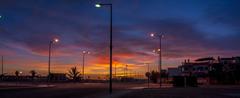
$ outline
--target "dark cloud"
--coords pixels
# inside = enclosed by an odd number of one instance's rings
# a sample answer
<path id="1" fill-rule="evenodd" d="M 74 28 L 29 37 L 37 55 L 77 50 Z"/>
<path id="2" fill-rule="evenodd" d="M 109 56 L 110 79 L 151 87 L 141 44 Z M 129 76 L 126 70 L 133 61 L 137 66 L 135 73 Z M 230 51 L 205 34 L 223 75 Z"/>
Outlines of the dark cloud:
<path id="1" fill-rule="evenodd" d="M 150 52 L 154 49 L 158 48 L 158 39 L 154 39 L 149 36 L 149 32 L 163 33 L 165 36 L 162 41 L 163 45 L 163 55 L 164 59 L 175 59 L 189 57 L 200 57 L 221 55 L 226 56 L 230 55 L 234 56 L 239 54 L 240 45 L 236 42 L 240 42 L 239 37 L 239 25 L 240 25 L 238 9 L 237 1 L 229 0 L 231 1 L 187 1 L 181 2 L 173 0 L 171 2 L 154 0 L 150 1 L 137 0 L 131 1 L 113 1 L 114 5 L 113 32 L 113 40 L 114 62 L 134 63 L 141 63 L 144 59 L 151 60 L 155 58 L 154 53 Z M 15 1 L 11 1 L 6 0 L 0 4 L 0 15 L 5 15 L 2 22 L 0 24 L 0 45 L 7 44 L 4 42 L 12 43 L 11 47 L 16 49 L 14 53 L 24 53 L 18 48 L 20 47 L 26 49 L 26 51 L 30 53 L 30 56 L 47 56 L 48 46 L 50 40 L 55 37 L 60 38 L 60 44 L 54 45 L 57 56 L 55 57 L 63 56 L 63 58 L 59 58 L 61 63 L 69 63 L 73 61 L 77 61 L 76 58 L 80 55 L 82 50 L 87 50 L 92 52 L 91 62 L 95 62 L 104 64 L 108 64 L 109 46 L 109 16 L 107 8 L 98 9 L 94 8 L 95 1 L 63 0 L 49 1 L 41 0 L 37 1 L 25 0 L 30 2 Z M 215 36 L 218 28 L 215 24 L 224 24 L 222 29 L 231 33 L 222 32 L 228 36 Z M 206 28 L 199 28 L 199 25 L 206 25 Z M 208 37 L 211 33 L 214 37 Z M 63 61 L 66 57 L 68 61 Z M 7 49 L 2 49 L 0 50 L 4 51 Z"/>
<path id="2" fill-rule="evenodd" d="M 215 2 L 210 3 L 207 9 L 206 10 L 206 18 L 210 20 L 212 22 L 217 24 L 220 23 L 229 25 L 235 27 L 239 29 L 240 21 L 238 18 L 240 17 L 240 15 L 239 11 L 240 7 L 239 5 L 240 1 L 238 0 L 225 0 L 221 1 Z"/>
<path id="3" fill-rule="evenodd" d="M 239 0 L 222 0 L 224 1 L 212 2 L 211 2 L 205 11 L 204 18 L 212 24 L 209 28 L 214 28 L 215 25 L 222 25 L 227 29 L 224 33 L 225 36 L 209 39 L 208 44 L 213 47 L 223 50 L 231 50 L 235 51 L 240 49 L 239 43 L 238 42 L 240 41 L 239 36 L 240 38 L 240 31 L 239 33 L 240 27 L 239 29 L 240 22 L 239 18 L 240 16 L 239 9 L 240 11 L 240 6 L 237 5 L 240 3 Z M 216 36 L 221 33 L 217 33 L 218 31 L 216 30 L 215 36 L 216 34 Z M 216 27 L 216 29 L 222 29 L 221 27 Z M 219 32 L 221 32 L 220 30 Z M 211 33 L 210 31 L 209 33 Z"/>

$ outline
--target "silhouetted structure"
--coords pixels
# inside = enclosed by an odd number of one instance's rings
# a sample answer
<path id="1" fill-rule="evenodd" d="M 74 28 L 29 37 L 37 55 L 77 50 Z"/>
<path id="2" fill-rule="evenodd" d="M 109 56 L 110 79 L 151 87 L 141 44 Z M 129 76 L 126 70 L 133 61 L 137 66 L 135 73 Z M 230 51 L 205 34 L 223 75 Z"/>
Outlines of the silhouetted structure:
<path id="1" fill-rule="evenodd" d="M 167 71 L 169 77 L 180 76 L 181 72 L 179 69 L 180 68 L 168 68 Z"/>
<path id="2" fill-rule="evenodd" d="M 33 81 L 37 73 L 35 70 L 31 70 L 29 73 L 31 74 L 32 79 Z"/>
<path id="3" fill-rule="evenodd" d="M 239 83 L 240 77 L 240 57 L 222 58 L 219 57 L 216 59 L 212 57 L 208 57 L 206 58 L 201 58 L 191 62 L 190 60 L 185 60 L 179 68 L 179 69 L 181 72 L 181 76 L 193 76 L 197 77 L 199 81 L 204 81 L 208 83 L 217 83 L 232 84 Z M 203 80 L 200 80 L 201 79 Z"/>

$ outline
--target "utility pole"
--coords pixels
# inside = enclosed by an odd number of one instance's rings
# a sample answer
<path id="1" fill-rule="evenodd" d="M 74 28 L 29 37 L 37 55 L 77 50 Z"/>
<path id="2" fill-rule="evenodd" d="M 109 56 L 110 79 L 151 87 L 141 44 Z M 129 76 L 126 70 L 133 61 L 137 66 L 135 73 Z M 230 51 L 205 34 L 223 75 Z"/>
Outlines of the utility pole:
<path id="1" fill-rule="evenodd" d="M 90 52 L 88 51 L 83 51 L 82 54 L 82 68 L 83 66 L 82 71 L 83 79 L 85 79 L 85 71 L 84 73 L 85 69 L 85 56 L 86 54 L 90 54 Z"/>
<path id="2" fill-rule="evenodd" d="M 110 75 L 109 80 L 110 82 L 109 87 L 110 87 L 109 91 L 111 95 L 112 93 L 112 49 L 113 47 L 112 42 L 113 38 L 112 31 L 113 27 L 112 26 L 112 4 L 108 4 L 110 5 L 110 46 L 109 44 L 110 48 L 110 73 L 109 71 Z"/>
<path id="3" fill-rule="evenodd" d="M 126 68 L 122 67 L 122 68 L 124 72 L 123 71 L 123 76 L 126 77 Z M 124 65 L 123 64 L 123 66 L 124 66 Z"/>
<path id="4" fill-rule="evenodd" d="M 111 3 L 107 4 L 96 4 L 95 7 L 99 7 L 98 8 L 102 6 L 108 6 L 109 8 L 110 13 L 109 11 L 110 19 L 109 17 L 110 21 L 109 20 L 110 24 L 109 22 L 110 29 L 109 27 L 110 34 L 109 38 L 110 36 L 109 49 L 110 49 L 109 54 L 110 54 L 109 59 L 109 64 L 110 62 L 109 67 L 109 93 L 112 94 L 112 58 L 113 52 L 112 54 L 113 46 L 113 40 L 112 42 L 113 38 L 113 34 L 112 33 L 113 30 L 112 19 L 113 21 L 112 16 L 112 10 L 113 8 Z"/>
<path id="5" fill-rule="evenodd" d="M 55 43 L 59 42 L 59 39 L 55 38 L 51 40 L 50 39 L 49 46 L 49 51 L 48 64 L 48 81 L 49 83 L 51 79 L 50 75 L 51 75 L 50 65 L 51 67 L 51 53 L 52 45 Z"/>
<path id="6" fill-rule="evenodd" d="M 117 77 L 117 73 L 116 70 L 117 72 L 116 64 L 115 65 L 115 78 Z"/>
<path id="7" fill-rule="evenodd" d="M 162 83 L 162 78 L 161 74 L 162 66 L 162 38 L 165 36 L 162 34 L 157 34 L 151 33 L 150 36 L 153 37 L 158 37 L 159 39 L 159 48 L 157 52 L 159 53 L 159 83 L 161 89 Z"/>
<path id="8" fill-rule="evenodd" d="M 127 64 L 125 69 L 126 71 L 126 78 L 128 74 L 127 72 L 128 70 L 128 65 Z"/>
<path id="9" fill-rule="evenodd" d="M 3 69 L 3 65 L 4 67 L 3 62 L 3 55 L 2 57 L 2 76 L 4 74 Z"/>
<path id="10" fill-rule="evenodd" d="M 161 72 L 162 68 L 162 43 L 161 45 L 162 41 L 162 36 L 163 35 L 159 36 L 159 50 L 160 48 L 159 55 L 159 71 L 160 83 L 159 82 L 160 86 L 161 88 L 162 86 L 162 78 L 161 74 L 162 70 Z"/>
<path id="11" fill-rule="evenodd" d="M 50 41 L 49 46 L 49 51 L 48 64 L 48 81 L 50 81 L 50 73 L 51 75 L 50 71 L 51 59 L 51 50 L 53 41 Z"/>
<path id="12" fill-rule="evenodd" d="M 148 87 L 149 89 L 150 77 L 150 72 L 149 63 L 147 63 L 149 76 L 148 77 Z"/>

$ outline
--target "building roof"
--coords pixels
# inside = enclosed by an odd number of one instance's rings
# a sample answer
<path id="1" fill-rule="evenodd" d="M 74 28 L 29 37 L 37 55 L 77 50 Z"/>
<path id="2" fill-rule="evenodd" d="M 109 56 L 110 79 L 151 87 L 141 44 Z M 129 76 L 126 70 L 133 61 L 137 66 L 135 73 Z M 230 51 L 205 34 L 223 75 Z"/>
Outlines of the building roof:
<path id="1" fill-rule="evenodd" d="M 184 63 L 183 66 L 190 66 L 203 65 L 209 65 L 209 62 L 190 62 L 188 63 Z"/>
<path id="2" fill-rule="evenodd" d="M 240 60 L 240 56 L 236 57 L 233 58 Z"/>
<path id="3" fill-rule="evenodd" d="M 233 58 L 220 58 L 220 60 L 235 60 L 235 58 L 231 57 Z"/>
<path id="4" fill-rule="evenodd" d="M 204 61 L 215 60 L 213 57 L 207 57 L 205 58 L 201 58 L 194 60 L 197 61 Z"/>

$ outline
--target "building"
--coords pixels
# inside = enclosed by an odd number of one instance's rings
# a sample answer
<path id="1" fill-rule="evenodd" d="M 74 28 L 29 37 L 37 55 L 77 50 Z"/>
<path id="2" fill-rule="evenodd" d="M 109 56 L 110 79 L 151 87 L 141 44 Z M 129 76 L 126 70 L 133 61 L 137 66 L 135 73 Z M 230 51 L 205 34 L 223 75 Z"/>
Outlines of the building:
<path id="1" fill-rule="evenodd" d="M 224 58 L 217 57 L 216 59 L 212 57 L 209 57 L 205 58 L 200 58 L 193 61 L 187 60 L 186 60 L 178 67 L 181 73 L 180 76 L 193 76 L 197 77 L 198 81 L 198 83 L 215 83 L 234 84 L 239 84 L 240 82 L 240 57 L 236 57 Z M 202 82 L 199 82 L 200 81 Z"/>
<path id="2" fill-rule="evenodd" d="M 180 68 L 168 68 L 167 72 L 169 77 L 180 76 L 181 72 L 179 69 Z"/>
<path id="3" fill-rule="evenodd" d="M 212 57 L 208 57 L 206 58 L 200 58 L 193 61 L 188 60 L 190 59 L 184 61 L 181 66 L 179 66 L 180 71 L 181 69 L 181 75 L 186 76 L 191 76 L 204 77 L 208 75 L 208 72 L 214 70 L 214 68 L 219 67 L 221 66 L 223 71 L 230 71 L 234 70 L 236 66 L 235 65 L 240 63 L 240 57 L 221 58 L 219 57 L 216 59 Z"/>
<path id="4" fill-rule="evenodd" d="M 201 58 L 197 59 L 194 61 L 190 61 L 189 59 L 184 61 L 180 67 L 179 65 L 179 69 L 181 70 L 181 75 L 184 76 L 192 76 L 201 77 L 205 77 L 207 76 L 212 64 L 217 62 L 215 60 L 213 57 L 208 57 L 206 58 Z"/>

